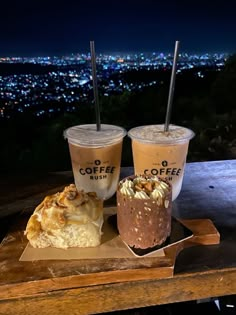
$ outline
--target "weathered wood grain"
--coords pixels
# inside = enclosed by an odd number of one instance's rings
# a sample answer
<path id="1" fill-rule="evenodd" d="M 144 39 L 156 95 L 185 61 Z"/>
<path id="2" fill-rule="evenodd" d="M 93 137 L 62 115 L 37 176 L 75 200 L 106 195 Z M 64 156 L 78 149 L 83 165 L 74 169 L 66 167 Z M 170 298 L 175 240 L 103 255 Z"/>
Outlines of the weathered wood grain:
<path id="1" fill-rule="evenodd" d="M 100 286 L 83 287 L 66 290 L 50 291 L 22 298 L 12 299 L 7 299 L 0 301 L 0 315 L 24 315 L 37 314 L 46 315 L 50 314 L 55 315 L 70 313 L 71 314 L 93 314 L 117 310 L 143 307 L 144 306 L 157 305 L 212 297 L 212 292 L 216 296 L 220 296 L 232 294 L 232 292 L 236 292 L 236 283 L 235 278 L 236 268 L 232 268 L 221 271 L 208 271 L 175 276 L 174 278 L 160 279 L 157 281 L 152 279 L 143 281 L 123 282 L 112 284 L 107 284 Z"/>
<path id="2" fill-rule="evenodd" d="M 124 259 L 117 258 L 103 259 L 74 260 L 58 261 L 35 261 L 29 262 L 19 261 L 19 258 L 27 242 L 22 229 L 24 223 L 18 224 L 14 228 L 4 239 L 1 245 L 0 286 L 0 299 L 9 298 L 25 297 L 25 296 L 39 293 L 64 289 L 69 289 L 84 286 L 90 286 L 121 282 L 126 282 L 150 279 L 158 279 L 172 277 L 175 263 L 176 257 L 180 251 L 187 247 L 199 244 L 219 244 L 219 234 L 210 220 L 183 220 L 182 223 L 188 228 L 193 230 L 194 234 L 187 239 L 171 245 L 165 249 L 165 256 L 157 257 L 128 258 Z"/>
<path id="3" fill-rule="evenodd" d="M 236 294 L 236 190 L 236 160 L 210 162 L 187 163 L 182 190 L 173 207 L 173 215 L 187 224 L 192 224 L 191 228 L 194 232 L 194 238 L 190 238 L 183 244 L 167 249 L 165 257 L 157 263 L 157 259 L 145 257 L 139 260 L 135 258 L 116 261 L 111 259 L 98 261 L 56 261 L 22 262 L 17 261 L 26 244 L 26 240 L 23 236 L 22 232 L 29 214 L 33 211 L 34 206 L 48 193 L 58 191 L 63 183 L 59 182 L 50 183 L 50 188 L 45 180 L 45 190 L 42 183 L 38 189 L 35 185 L 31 192 L 30 185 L 21 195 L 20 188 L 15 199 L 5 197 L 0 209 L 0 215 L 4 213 L 4 219 L 9 218 L 7 222 L 10 228 L 8 235 L 0 249 L 0 314 L 30 314 L 34 313 L 47 314 L 93 314 L 111 311 L 192 300 L 227 295 Z M 121 168 L 121 178 L 132 174 L 134 168 Z M 65 175 L 65 184 L 68 184 L 71 174 Z M 107 204 L 114 204 L 115 196 Z M 18 215 L 22 217 L 26 217 L 18 221 Z M 12 226 L 13 220 L 19 223 Z M 210 221 L 214 225 L 209 226 Z"/>

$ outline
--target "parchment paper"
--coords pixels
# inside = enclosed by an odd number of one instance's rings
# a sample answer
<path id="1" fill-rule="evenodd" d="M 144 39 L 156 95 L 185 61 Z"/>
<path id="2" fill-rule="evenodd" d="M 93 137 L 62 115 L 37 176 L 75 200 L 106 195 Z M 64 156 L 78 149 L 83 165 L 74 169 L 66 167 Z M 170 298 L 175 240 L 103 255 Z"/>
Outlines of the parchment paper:
<path id="1" fill-rule="evenodd" d="M 100 245 L 96 247 L 82 248 L 76 248 L 60 249 L 49 247 L 40 249 L 34 248 L 28 243 L 21 256 L 19 260 L 22 261 L 49 260 L 69 260 L 74 259 L 79 260 L 84 259 L 119 258 L 126 258 L 137 257 L 138 260 L 140 258 L 135 255 L 121 239 L 116 229 L 109 222 L 108 218 L 116 213 L 116 207 L 104 208 L 104 222 L 102 230 L 103 231 L 102 240 Z M 150 257 L 158 257 L 165 256 L 163 248 L 162 248 L 147 255 Z"/>

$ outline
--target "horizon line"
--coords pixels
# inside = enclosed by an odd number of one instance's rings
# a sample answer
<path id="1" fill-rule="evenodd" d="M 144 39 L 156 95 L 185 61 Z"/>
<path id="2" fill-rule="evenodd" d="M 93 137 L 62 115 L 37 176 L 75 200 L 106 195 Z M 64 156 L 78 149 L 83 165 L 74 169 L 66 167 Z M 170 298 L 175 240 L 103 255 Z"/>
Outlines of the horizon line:
<path id="1" fill-rule="evenodd" d="M 90 51 L 76 51 L 78 52 L 46 53 L 41 53 L 27 54 L 29 53 L 23 54 L 24 53 L 16 54 L 4 54 L 0 53 L 0 58 L 33 58 L 42 57 L 40 58 L 47 57 L 63 57 L 71 55 L 77 55 L 77 54 L 81 55 L 85 54 L 86 55 L 90 55 Z M 125 51 L 119 50 L 121 51 L 110 51 L 96 52 L 96 55 L 109 55 L 130 54 L 154 54 L 173 55 L 173 52 L 167 51 L 156 51 L 152 50 L 140 51 L 136 50 Z M 192 51 L 183 51 L 178 54 L 181 55 L 203 55 L 207 54 L 211 55 L 218 54 L 226 54 L 231 55 L 236 54 L 236 52 L 222 51 L 206 51 L 202 52 Z"/>

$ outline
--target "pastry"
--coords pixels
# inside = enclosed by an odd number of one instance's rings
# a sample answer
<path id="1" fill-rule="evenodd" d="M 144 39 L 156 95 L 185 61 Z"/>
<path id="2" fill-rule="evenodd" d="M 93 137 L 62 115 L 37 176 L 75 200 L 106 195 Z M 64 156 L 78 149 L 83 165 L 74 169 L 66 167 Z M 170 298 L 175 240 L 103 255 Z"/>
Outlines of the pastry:
<path id="1" fill-rule="evenodd" d="M 85 193 L 84 191 L 77 191 L 75 184 L 70 185 L 65 187 L 63 191 L 49 196 L 45 197 L 43 201 L 38 205 L 29 219 L 24 233 L 32 246 L 36 248 L 54 247 L 65 249 L 71 247 L 94 247 L 100 245 L 102 232 L 103 218 L 103 201 L 97 197 L 96 193 L 92 192 Z"/>
<path id="2" fill-rule="evenodd" d="M 172 189 L 171 184 L 167 181 L 156 176 L 151 176 L 142 175 L 138 176 L 131 176 L 126 178 L 119 182 L 117 193 L 117 226 L 121 238 L 125 243 L 131 247 L 143 249 L 151 248 L 157 245 L 162 245 L 170 234 L 171 230 Z"/>

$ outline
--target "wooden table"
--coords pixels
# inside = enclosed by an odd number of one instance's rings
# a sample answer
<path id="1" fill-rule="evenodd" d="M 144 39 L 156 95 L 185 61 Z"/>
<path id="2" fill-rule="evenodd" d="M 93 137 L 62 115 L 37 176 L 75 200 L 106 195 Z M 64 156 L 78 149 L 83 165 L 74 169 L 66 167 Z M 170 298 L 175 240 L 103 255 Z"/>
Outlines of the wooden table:
<path id="1" fill-rule="evenodd" d="M 72 260 L 68 261 L 42 261 L 20 262 L 19 258 L 27 243 L 23 233 L 27 219 L 34 208 L 45 195 L 59 191 L 73 180 L 71 172 L 67 172 L 59 174 L 49 174 L 47 178 L 40 180 L 40 184 L 30 180 L 24 185 L 19 185 L 17 193 L 12 189 L 10 194 L 2 196 L 0 208 L 1 228 L 2 237 L 6 235 L 0 247 L 0 314 L 62 314 L 66 313 L 75 314 L 91 314 L 185 301 L 236 294 L 236 164 L 236 160 L 208 162 L 187 163 L 182 190 L 173 207 L 173 214 L 176 218 L 185 219 L 211 219 L 220 234 L 220 243 L 213 245 L 198 245 L 183 249 L 177 256 L 172 277 L 160 275 L 154 258 L 104 259 L 85 261 Z M 121 169 L 121 177 L 132 174 L 132 167 Z"/>

